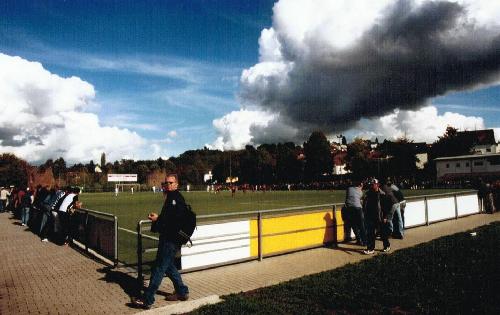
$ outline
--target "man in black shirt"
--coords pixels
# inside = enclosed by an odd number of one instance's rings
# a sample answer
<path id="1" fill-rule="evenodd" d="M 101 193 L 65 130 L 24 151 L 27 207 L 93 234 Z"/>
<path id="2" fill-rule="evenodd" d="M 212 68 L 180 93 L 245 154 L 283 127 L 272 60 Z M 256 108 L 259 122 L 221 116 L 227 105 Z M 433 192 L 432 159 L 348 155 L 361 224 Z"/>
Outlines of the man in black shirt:
<path id="1" fill-rule="evenodd" d="M 145 291 L 143 299 L 138 299 L 134 301 L 134 306 L 142 308 L 149 309 L 155 300 L 154 296 L 160 285 L 166 273 L 173 283 L 175 290 L 174 294 L 168 297 L 169 300 L 180 300 L 184 301 L 188 299 L 189 295 L 188 287 L 183 282 L 181 276 L 175 265 L 175 256 L 180 247 L 176 225 L 178 221 L 181 211 L 185 211 L 185 200 L 178 190 L 178 179 L 176 174 L 169 174 L 166 178 L 166 198 L 160 214 L 150 213 L 147 217 L 153 222 L 151 230 L 160 234 L 157 254 L 154 268 L 152 270 L 150 282 L 148 287 Z"/>

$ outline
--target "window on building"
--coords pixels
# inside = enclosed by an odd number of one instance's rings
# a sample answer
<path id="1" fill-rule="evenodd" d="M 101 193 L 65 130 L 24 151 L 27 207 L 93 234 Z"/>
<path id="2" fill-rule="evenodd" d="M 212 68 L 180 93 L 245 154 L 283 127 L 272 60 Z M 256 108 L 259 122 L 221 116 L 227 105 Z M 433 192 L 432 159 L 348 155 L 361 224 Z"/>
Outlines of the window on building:
<path id="1" fill-rule="evenodd" d="M 460 163 L 456 163 L 456 167 L 459 168 L 461 167 L 461 164 Z"/>
<path id="2" fill-rule="evenodd" d="M 469 162 L 466 162 L 465 166 L 468 167 L 470 166 Z"/>
<path id="3" fill-rule="evenodd" d="M 483 161 L 475 161 L 473 165 L 476 166 L 483 166 L 484 165 Z"/>
<path id="4" fill-rule="evenodd" d="M 490 157 L 487 159 L 491 166 L 492 165 L 500 165 L 500 156 L 492 156 L 494 157 Z"/>
<path id="5" fill-rule="evenodd" d="M 486 149 L 486 152 L 491 152 L 491 148 L 487 148 L 489 149 Z"/>
<path id="6" fill-rule="evenodd" d="M 447 162 L 446 167 L 447 168 L 449 168 L 449 164 Z"/>

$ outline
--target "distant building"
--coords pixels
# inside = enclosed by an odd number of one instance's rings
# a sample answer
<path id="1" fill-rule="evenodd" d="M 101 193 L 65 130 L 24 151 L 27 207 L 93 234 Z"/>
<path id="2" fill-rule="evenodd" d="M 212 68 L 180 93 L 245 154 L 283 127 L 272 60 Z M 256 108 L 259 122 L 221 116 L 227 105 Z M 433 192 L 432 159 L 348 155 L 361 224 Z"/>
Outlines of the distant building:
<path id="1" fill-rule="evenodd" d="M 500 153 L 493 153 L 489 154 L 478 154 L 459 156 L 447 157 L 443 157 L 435 159 L 436 164 L 437 178 L 439 180 L 447 180 L 482 177 L 487 178 L 500 176 Z"/>
<path id="2" fill-rule="evenodd" d="M 345 160 L 347 155 L 347 151 L 338 151 L 333 154 L 333 175 L 342 175 L 347 174 L 352 172 L 348 170 L 346 168 L 346 162 Z"/>
<path id="3" fill-rule="evenodd" d="M 409 145 L 412 145 L 417 159 L 416 164 L 417 169 L 424 169 L 425 164 L 428 162 L 428 153 L 429 149 L 427 144 L 424 142 L 420 142 L 422 143 L 409 143 Z"/>

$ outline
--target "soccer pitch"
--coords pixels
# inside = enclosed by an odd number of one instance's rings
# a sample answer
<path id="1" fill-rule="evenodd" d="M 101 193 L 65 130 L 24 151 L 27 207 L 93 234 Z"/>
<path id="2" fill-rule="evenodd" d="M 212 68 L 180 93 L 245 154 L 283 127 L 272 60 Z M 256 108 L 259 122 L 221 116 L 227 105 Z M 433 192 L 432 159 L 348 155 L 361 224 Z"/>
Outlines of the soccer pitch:
<path id="1" fill-rule="evenodd" d="M 187 202 L 198 215 L 219 214 L 238 212 L 266 210 L 340 203 L 344 203 L 345 195 L 345 190 L 327 190 L 321 191 L 311 190 L 309 191 L 286 191 L 246 192 L 238 191 L 233 198 L 230 191 L 223 191 L 216 194 L 203 191 L 182 192 Z M 138 221 L 147 219 L 148 212 L 160 212 L 163 202 L 163 193 L 147 192 L 120 192 L 116 197 L 114 193 L 83 193 L 79 196 L 84 208 L 112 214 L 117 216 L 119 229 L 118 234 L 118 256 L 119 260 L 128 264 L 136 263 L 136 257 L 137 237 L 135 233 Z M 461 190 L 432 189 L 434 190 L 404 190 L 405 196 L 413 196 L 457 192 Z M 156 245 L 152 242 L 147 247 L 153 247 Z"/>

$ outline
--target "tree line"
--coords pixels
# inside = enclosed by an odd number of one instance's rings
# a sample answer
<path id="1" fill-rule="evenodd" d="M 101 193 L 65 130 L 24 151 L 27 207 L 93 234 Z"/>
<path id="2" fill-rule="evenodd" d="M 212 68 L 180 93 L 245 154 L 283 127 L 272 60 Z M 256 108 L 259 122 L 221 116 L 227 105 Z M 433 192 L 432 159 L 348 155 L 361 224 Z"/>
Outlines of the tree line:
<path id="1" fill-rule="evenodd" d="M 350 144 L 343 138 L 339 144 L 330 143 L 321 131 L 314 131 L 301 146 L 291 142 L 272 144 L 263 144 L 256 147 L 248 145 L 242 150 L 221 151 L 206 148 L 186 151 L 178 156 L 167 159 L 145 160 L 134 160 L 124 159 L 108 163 L 104 152 L 101 156 L 100 164 L 91 160 L 88 164 L 79 163 L 69 166 L 63 158 L 50 159 L 37 167 L 32 167 L 26 162 L 9 153 L 5 153 L 0 156 L 0 185 L 19 185 L 27 183 L 35 168 L 37 173 L 51 171 L 56 183 L 71 184 L 88 187 L 103 188 L 107 186 L 107 173 L 126 174 L 137 174 L 139 183 L 147 185 L 149 176 L 154 173 L 163 174 L 174 172 L 178 173 L 182 184 L 205 184 L 203 176 L 211 170 L 212 182 L 225 183 L 227 178 L 238 178 L 238 184 L 266 184 L 305 183 L 330 181 L 336 178 L 332 173 L 335 159 L 339 158 L 345 165 L 350 174 L 342 176 L 360 178 L 390 176 L 405 178 L 431 179 L 434 175 L 432 159 L 439 156 L 467 154 L 471 149 L 456 139 L 457 129 L 449 127 L 443 136 L 438 138 L 431 146 L 426 146 L 431 161 L 422 171 L 417 168 L 417 147 L 413 141 L 405 138 L 392 141 L 385 140 L 381 143 L 355 138 Z"/>

